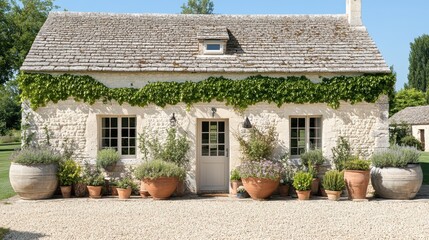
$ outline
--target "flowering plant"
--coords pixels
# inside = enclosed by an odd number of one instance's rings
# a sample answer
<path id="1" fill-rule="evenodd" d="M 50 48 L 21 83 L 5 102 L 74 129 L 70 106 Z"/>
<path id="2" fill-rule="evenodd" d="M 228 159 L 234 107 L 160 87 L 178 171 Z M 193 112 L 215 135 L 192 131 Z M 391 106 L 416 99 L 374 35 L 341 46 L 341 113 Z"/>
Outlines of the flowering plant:
<path id="1" fill-rule="evenodd" d="M 271 160 L 262 159 L 261 161 L 246 161 L 241 164 L 238 168 L 240 173 L 241 178 L 250 178 L 248 177 L 261 178 L 275 180 L 279 180 L 281 176 L 282 171 L 282 167 L 280 163 L 271 161 Z"/>
<path id="2" fill-rule="evenodd" d="M 237 193 L 245 193 L 246 191 L 244 187 L 245 186 L 239 186 L 237 189 Z"/>

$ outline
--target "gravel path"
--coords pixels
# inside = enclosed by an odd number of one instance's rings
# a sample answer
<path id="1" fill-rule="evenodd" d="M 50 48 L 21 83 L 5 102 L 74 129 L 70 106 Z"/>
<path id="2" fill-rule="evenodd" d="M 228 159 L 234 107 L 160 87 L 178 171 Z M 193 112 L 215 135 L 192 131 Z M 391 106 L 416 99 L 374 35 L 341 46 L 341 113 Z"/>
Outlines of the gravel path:
<path id="1" fill-rule="evenodd" d="M 375 200 L 364 202 L 341 201 L 335 202 L 319 199 L 301 202 L 295 199 L 263 201 L 241 200 L 226 198 L 202 198 L 164 201 L 136 198 L 126 201 L 122 201 L 112 198 L 96 200 L 83 198 L 85 199 L 57 199 L 41 201 L 10 201 L 10 205 L 0 201 L 0 226 L 12 229 L 5 239 L 370 239 L 429 239 L 429 199 L 424 199 L 409 201 L 399 201 Z"/>

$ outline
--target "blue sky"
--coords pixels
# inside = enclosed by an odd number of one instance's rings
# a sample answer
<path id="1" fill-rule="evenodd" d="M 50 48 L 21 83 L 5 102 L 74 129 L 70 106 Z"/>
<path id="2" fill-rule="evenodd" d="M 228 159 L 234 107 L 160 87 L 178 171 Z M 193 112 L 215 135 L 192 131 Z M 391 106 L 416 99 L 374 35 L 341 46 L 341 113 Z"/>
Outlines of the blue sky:
<path id="1" fill-rule="evenodd" d="M 429 0 L 410 0 L 406 1 L 402 0 L 362 0 L 363 4 L 363 21 L 369 32 L 378 46 L 388 65 L 393 65 L 398 75 L 398 79 L 396 87 L 398 89 L 402 88 L 407 79 L 408 71 L 408 60 L 410 44 L 415 38 L 423 34 L 429 34 Z M 224 0 L 213 0 L 215 7 L 215 13 L 224 14 L 341 14 L 345 13 L 345 0 Z M 180 6 L 188 0 L 83 0 L 58 0 L 54 3 L 62 8 L 69 11 L 90 12 L 142 13 L 180 13 L 181 9 Z"/>

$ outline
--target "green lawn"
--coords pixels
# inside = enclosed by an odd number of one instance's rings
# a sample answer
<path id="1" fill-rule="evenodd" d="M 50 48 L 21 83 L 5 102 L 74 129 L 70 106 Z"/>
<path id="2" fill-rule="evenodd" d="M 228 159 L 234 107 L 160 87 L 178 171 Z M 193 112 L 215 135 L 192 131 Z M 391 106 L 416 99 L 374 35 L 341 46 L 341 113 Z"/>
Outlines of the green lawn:
<path id="1" fill-rule="evenodd" d="M 429 154 L 428 152 L 423 152 L 420 158 L 420 161 L 423 172 L 424 177 L 423 184 L 429 185 Z"/>
<path id="2" fill-rule="evenodd" d="M 0 227 L 0 240 L 3 240 L 5 236 L 9 231 L 9 229 L 7 229 Z"/>
<path id="3" fill-rule="evenodd" d="M 5 199 L 11 197 L 15 195 L 15 193 L 11 187 L 10 185 L 9 178 L 9 170 L 10 162 L 8 159 L 12 152 L 16 149 L 20 147 L 20 143 L 12 143 L 10 144 L 0 144 L 0 200 Z"/>

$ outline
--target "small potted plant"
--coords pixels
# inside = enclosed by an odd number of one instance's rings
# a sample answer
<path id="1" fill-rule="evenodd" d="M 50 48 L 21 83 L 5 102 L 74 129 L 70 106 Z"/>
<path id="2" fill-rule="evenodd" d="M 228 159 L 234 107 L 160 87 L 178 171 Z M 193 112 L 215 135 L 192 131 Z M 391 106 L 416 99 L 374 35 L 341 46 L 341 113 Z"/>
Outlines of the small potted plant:
<path id="1" fill-rule="evenodd" d="M 110 178 L 109 183 L 110 190 L 110 194 L 113 196 L 118 196 L 118 192 L 117 189 L 118 181 L 121 179 L 114 178 Z"/>
<path id="2" fill-rule="evenodd" d="M 284 167 L 283 168 L 280 181 L 279 189 L 279 193 L 280 197 L 285 197 L 289 196 L 290 187 L 293 181 L 293 177 L 294 173 L 293 169 L 288 165 Z"/>
<path id="3" fill-rule="evenodd" d="M 420 153 L 416 148 L 403 146 L 393 146 L 390 148 L 373 154 L 371 160 L 374 167 L 371 170 L 371 182 L 378 196 L 391 199 L 413 199 L 419 191 L 423 180 L 423 173 L 419 161 Z"/>
<path id="4" fill-rule="evenodd" d="M 313 165 L 309 164 L 307 169 L 308 171 L 312 176 L 311 194 L 313 195 L 317 195 L 319 191 L 319 188 L 320 180 L 317 175 L 318 175 L 318 171 L 317 170 Z"/>
<path id="5" fill-rule="evenodd" d="M 112 172 L 114 169 L 117 163 L 120 159 L 120 155 L 115 149 L 111 148 L 107 148 L 98 152 L 96 162 L 97 167 L 102 168 L 108 172 Z"/>
<path id="6" fill-rule="evenodd" d="M 238 170 L 239 169 L 235 169 L 231 171 L 230 180 L 231 180 L 231 184 L 232 194 L 236 195 L 238 187 L 243 185 L 242 184 L 240 174 Z"/>
<path id="7" fill-rule="evenodd" d="M 317 149 L 315 150 L 310 150 L 300 155 L 301 160 L 303 165 L 307 168 L 311 167 L 312 165 L 315 169 L 317 173 L 318 172 L 320 171 L 320 167 L 325 161 L 326 160 L 325 157 L 324 157 L 321 149 Z"/>
<path id="8" fill-rule="evenodd" d="M 326 172 L 322 182 L 323 188 L 325 189 L 328 199 L 334 201 L 339 201 L 342 190 L 345 188 L 344 176 L 343 172 L 339 172 L 338 170 L 331 170 L 327 172 Z"/>
<path id="9" fill-rule="evenodd" d="M 300 171 L 299 171 L 294 175 L 293 185 L 296 190 L 297 195 L 299 200 L 307 200 L 310 198 L 312 181 L 313 177 L 311 173 Z"/>
<path id="10" fill-rule="evenodd" d="M 155 160 L 144 163 L 137 167 L 134 173 L 136 178 L 141 179 L 144 183 L 146 189 L 153 198 L 154 199 L 161 200 L 168 199 L 173 193 L 176 190 L 179 180 L 184 180 L 186 173 L 185 169 L 180 167 L 173 163 L 160 160 Z"/>
<path id="11" fill-rule="evenodd" d="M 117 192 L 119 199 L 129 199 L 131 195 L 132 191 L 132 187 L 133 188 L 135 184 L 131 178 L 129 177 L 124 177 L 117 181 Z"/>
<path id="12" fill-rule="evenodd" d="M 14 190 L 22 199 L 31 200 L 45 199 L 52 197 L 58 185 L 58 179 L 57 175 L 59 162 L 62 158 L 60 154 L 46 147 L 40 148 L 24 148 L 20 151 L 14 153 L 10 158 L 12 162 L 9 171 L 9 177 L 11 185 Z"/>
<path id="13" fill-rule="evenodd" d="M 367 190 L 369 182 L 370 176 L 370 162 L 365 160 L 357 159 L 357 158 L 346 162 L 344 166 L 345 167 L 344 176 L 345 181 L 349 199 L 366 199 Z"/>
<path id="14" fill-rule="evenodd" d="M 239 186 L 236 191 L 238 192 L 236 194 L 237 198 L 243 199 L 241 198 L 248 198 L 249 196 L 245 188 L 243 187 L 245 186 Z"/>
<path id="15" fill-rule="evenodd" d="M 99 168 L 95 168 L 97 169 L 93 169 L 89 170 L 89 173 L 85 178 L 86 183 L 90 198 L 101 198 L 101 195 L 102 187 L 105 183 L 104 175 L 102 173 Z"/>
<path id="16" fill-rule="evenodd" d="M 81 173 L 81 168 L 76 162 L 71 159 L 67 159 L 69 160 L 61 161 L 59 165 L 58 176 L 59 181 L 62 195 L 65 198 L 70 198 L 71 196 L 72 185 L 76 183 Z"/>

